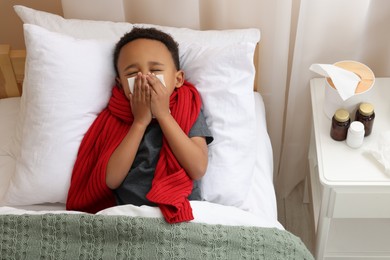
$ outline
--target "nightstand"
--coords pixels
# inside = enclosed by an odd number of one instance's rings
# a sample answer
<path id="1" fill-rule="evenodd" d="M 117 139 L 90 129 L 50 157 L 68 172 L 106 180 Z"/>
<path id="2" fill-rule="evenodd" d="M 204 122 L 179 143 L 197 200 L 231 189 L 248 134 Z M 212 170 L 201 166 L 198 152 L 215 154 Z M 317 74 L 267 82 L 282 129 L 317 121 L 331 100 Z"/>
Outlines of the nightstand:
<path id="1" fill-rule="evenodd" d="M 384 167 L 380 164 L 366 151 L 368 146 L 376 143 L 381 132 L 390 131 L 390 78 L 376 78 L 375 84 L 371 90 L 370 102 L 374 105 L 376 115 L 372 134 L 364 139 L 363 145 L 357 149 L 349 148 L 345 141 L 337 142 L 330 137 L 331 120 L 324 113 L 323 108 L 325 89 L 325 78 L 310 80 L 310 85 L 313 119 L 309 156 L 310 173 L 308 178 L 313 209 L 316 234 L 316 259 L 390 259 L 390 174 L 386 174 Z M 354 115 L 350 116 L 354 119 Z"/>

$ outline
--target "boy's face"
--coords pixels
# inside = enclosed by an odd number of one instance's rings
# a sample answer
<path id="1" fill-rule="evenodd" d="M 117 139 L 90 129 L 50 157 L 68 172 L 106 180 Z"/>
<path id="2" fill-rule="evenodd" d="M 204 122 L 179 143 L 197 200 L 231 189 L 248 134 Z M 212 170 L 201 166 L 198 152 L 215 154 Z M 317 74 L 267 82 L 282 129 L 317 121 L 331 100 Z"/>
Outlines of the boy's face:
<path id="1" fill-rule="evenodd" d="M 164 78 L 165 83 L 170 95 L 175 88 L 179 88 L 183 83 L 184 75 L 182 71 L 177 71 L 171 54 L 165 45 L 159 41 L 147 39 L 138 39 L 128 43 L 124 46 L 122 48 L 119 55 L 117 65 L 119 77 L 117 80 L 121 85 L 127 97 L 128 97 L 130 92 L 128 82 L 128 78 L 135 77 L 139 71 L 140 72 L 145 75 L 150 72 L 157 75 L 162 74 Z"/>

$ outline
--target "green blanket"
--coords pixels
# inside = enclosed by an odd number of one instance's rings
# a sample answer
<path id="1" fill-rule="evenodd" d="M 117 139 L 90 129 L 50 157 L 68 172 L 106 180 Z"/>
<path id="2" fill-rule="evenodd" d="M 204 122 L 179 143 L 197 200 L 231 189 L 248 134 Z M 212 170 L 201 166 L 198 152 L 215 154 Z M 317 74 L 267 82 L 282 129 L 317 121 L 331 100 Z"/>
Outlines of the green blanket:
<path id="1" fill-rule="evenodd" d="M 284 259 L 314 259 L 300 239 L 289 232 L 272 228 L 239 227 L 190 223 L 185 223 L 170 225 L 161 219 L 149 218 L 139 218 L 120 216 L 109 216 L 82 214 L 47 214 L 43 215 L 6 215 L 0 216 L 0 259 L 214 259 Z"/>

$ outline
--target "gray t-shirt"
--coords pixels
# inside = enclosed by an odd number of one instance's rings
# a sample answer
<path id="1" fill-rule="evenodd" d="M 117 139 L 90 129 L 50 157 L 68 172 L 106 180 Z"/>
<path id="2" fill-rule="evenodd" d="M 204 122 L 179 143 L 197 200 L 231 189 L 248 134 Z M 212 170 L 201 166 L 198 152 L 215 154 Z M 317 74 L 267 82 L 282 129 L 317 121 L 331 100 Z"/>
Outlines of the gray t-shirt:
<path id="1" fill-rule="evenodd" d="M 134 161 L 128 174 L 121 185 L 116 189 L 114 191 L 118 205 L 131 204 L 138 206 L 145 205 L 156 206 L 155 204 L 146 199 L 146 194 L 150 191 L 155 170 L 158 160 L 163 138 L 162 131 L 157 121 L 153 120 L 148 126 L 142 139 Z M 202 110 L 189 133 L 189 137 L 200 136 L 206 137 L 207 145 L 214 139 L 206 123 Z M 198 181 L 194 181 L 192 193 L 189 197 L 189 200 L 201 200 L 201 195 Z"/>

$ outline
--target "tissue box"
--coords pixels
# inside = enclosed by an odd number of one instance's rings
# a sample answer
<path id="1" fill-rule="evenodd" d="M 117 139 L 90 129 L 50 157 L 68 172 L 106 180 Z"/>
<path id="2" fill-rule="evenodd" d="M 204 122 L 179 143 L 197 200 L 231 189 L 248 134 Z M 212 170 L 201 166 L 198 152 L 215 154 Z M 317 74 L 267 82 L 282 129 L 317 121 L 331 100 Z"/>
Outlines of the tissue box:
<path id="1" fill-rule="evenodd" d="M 354 114 L 358 106 L 362 102 L 370 102 L 370 91 L 374 85 L 375 79 L 374 74 L 370 68 L 364 64 L 356 61 L 340 61 L 333 64 L 334 65 L 347 70 L 353 72 L 358 75 L 361 79 L 355 91 L 355 95 L 343 101 L 330 78 L 326 78 L 325 96 L 324 105 L 324 111 L 328 118 L 332 118 L 334 114 L 337 109 L 342 108 L 346 109 L 351 115 L 352 119 L 354 118 Z"/>

